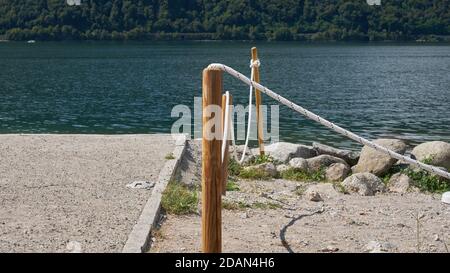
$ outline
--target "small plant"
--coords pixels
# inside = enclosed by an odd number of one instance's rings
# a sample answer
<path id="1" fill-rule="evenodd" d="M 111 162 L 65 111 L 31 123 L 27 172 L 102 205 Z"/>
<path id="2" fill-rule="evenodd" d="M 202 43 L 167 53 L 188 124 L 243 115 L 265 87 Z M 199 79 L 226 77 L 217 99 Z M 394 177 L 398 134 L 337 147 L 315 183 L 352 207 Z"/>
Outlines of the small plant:
<path id="1" fill-rule="evenodd" d="M 324 169 L 320 169 L 319 171 L 309 172 L 305 171 L 301 171 L 294 168 L 290 168 L 290 169 L 283 171 L 280 176 L 284 179 L 288 180 L 301 181 L 325 181 L 325 173 Z"/>
<path id="2" fill-rule="evenodd" d="M 419 169 L 415 169 L 409 167 L 400 171 L 410 177 L 413 181 L 414 185 L 422 191 L 434 193 L 439 193 L 447 191 L 450 191 L 450 181 L 436 175 L 431 174 L 425 170 Z M 425 164 L 431 164 L 433 161 L 433 156 L 429 156 L 431 157 L 425 158 L 422 162 Z"/>
<path id="3" fill-rule="evenodd" d="M 196 189 L 191 189 L 184 185 L 175 181 L 171 181 L 164 192 L 162 197 L 161 204 L 164 209 L 167 213 L 172 214 L 180 215 L 194 213 L 197 211 L 198 199 L 198 195 Z"/>
<path id="4" fill-rule="evenodd" d="M 175 159 L 174 155 L 172 154 L 174 153 L 170 153 L 166 155 L 165 158 L 167 160 L 171 160 Z"/>
<path id="5" fill-rule="evenodd" d="M 254 158 L 247 164 L 252 165 L 256 165 L 266 163 L 274 163 L 275 161 L 271 156 L 267 155 L 259 155 Z"/>
<path id="6" fill-rule="evenodd" d="M 295 190 L 294 191 L 295 194 L 299 196 L 301 196 L 305 193 L 306 189 L 306 187 L 304 186 L 297 186 Z"/>
<path id="7" fill-rule="evenodd" d="M 231 158 L 229 161 L 228 167 L 229 175 L 234 176 L 239 176 L 240 173 L 243 168 L 242 167 L 234 158 Z"/>
<path id="8" fill-rule="evenodd" d="M 414 185 L 422 191 L 425 191 L 435 193 L 439 193 L 443 192 L 450 191 L 450 183 L 445 179 L 435 175 L 432 175 L 426 171 L 422 170 L 416 170 L 408 168 L 404 170 L 403 169 L 403 173 L 409 176 L 413 181 Z"/>
<path id="9" fill-rule="evenodd" d="M 229 179 L 227 184 L 226 186 L 226 190 L 229 191 L 240 191 L 240 189 L 236 182 L 237 181 L 235 181 L 231 179 Z"/>

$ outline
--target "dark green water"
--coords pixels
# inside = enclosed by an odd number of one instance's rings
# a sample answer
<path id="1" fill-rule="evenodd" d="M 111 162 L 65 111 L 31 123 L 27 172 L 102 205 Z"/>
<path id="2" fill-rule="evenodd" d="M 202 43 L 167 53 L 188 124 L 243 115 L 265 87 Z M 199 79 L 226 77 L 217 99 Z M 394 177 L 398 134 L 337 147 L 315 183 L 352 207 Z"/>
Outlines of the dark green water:
<path id="1" fill-rule="evenodd" d="M 173 105 L 186 104 L 193 108 L 193 96 L 201 96 L 201 70 L 211 62 L 221 62 L 249 75 L 249 50 L 253 43 L 235 42 L 113 43 L 91 42 L 43 43 L 29 44 L 27 43 L 0 43 L 0 133 L 94 133 L 109 134 L 170 132 L 171 125 L 177 119 L 170 116 Z M 450 45 L 403 45 L 337 44 L 262 43 L 258 45 L 262 64 L 261 71 L 262 83 L 310 110 L 344 127 L 369 138 L 394 136 L 414 143 L 429 140 L 439 140 L 450 141 Z M 356 147 L 351 142 L 319 125 L 307 120 L 285 107 L 281 107 L 280 128 L 281 139 L 302 142 L 318 141 L 339 146 Z M 226 77 L 225 87 L 233 93 L 236 103 L 247 104 L 247 87 L 231 77 Z M 264 101 L 276 104 L 269 98 L 264 96 Z"/>

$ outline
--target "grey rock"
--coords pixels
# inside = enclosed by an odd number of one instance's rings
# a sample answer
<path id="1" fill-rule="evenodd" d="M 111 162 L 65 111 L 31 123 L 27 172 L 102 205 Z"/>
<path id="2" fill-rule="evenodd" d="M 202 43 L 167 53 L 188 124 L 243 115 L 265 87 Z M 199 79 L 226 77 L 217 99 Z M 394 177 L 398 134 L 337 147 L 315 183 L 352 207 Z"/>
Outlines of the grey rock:
<path id="1" fill-rule="evenodd" d="M 371 241 L 366 245 L 365 250 L 366 252 L 375 253 L 379 253 L 388 252 L 392 251 L 396 249 L 396 246 L 390 243 L 386 242 L 382 243 L 377 241 Z"/>
<path id="2" fill-rule="evenodd" d="M 306 159 L 302 158 L 294 158 L 289 161 L 290 168 L 291 167 L 297 170 L 306 171 L 308 170 L 308 164 Z"/>
<path id="3" fill-rule="evenodd" d="M 344 160 L 351 166 L 355 165 L 356 164 L 358 160 L 360 155 L 359 152 L 349 151 L 351 150 L 338 149 L 330 146 L 315 142 L 314 141 L 312 145 L 319 155 L 325 154 L 340 158 Z"/>
<path id="4" fill-rule="evenodd" d="M 280 173 L 285 171 L 291 168 L 289 167 L 291 166 L 289 166 L 285 164 L 280 164 L 282 165 L 277 165 L 276 168 L 277 172 Z"/>
<path id="5" fill-rule="evenodd" d="M 360 173 L 369 172 L 374 174 L 380 176 L 386 173 L 397 161 L 397 159 L 392 158 L 385 153 L 379 152 L 374 149 L 367 146 L 363 146 L 360 157 L 357 165 L 352 168 L 353 173 Z M 395 139 L 378 139 L 373 142 L 394 151 L 398 153 L 402 154 L 406 151 L 407 145 L 403 141 Z"/>
<path id="6" fill-rule="evenodd" d="M 310 192 L 315 192 L 319 193 L 322 198 L 328 198 L 326 199 L 337 197 L 341 194 L 337 191 L 332 183 L 316 183 L 318 184 L 313 184 L 308 186 L 304 192 L 304 194 L 306 194 Z"/>
<path id="7" fill-rule="evenodd" d="M 358 173 L 354 174 L 347 178 L 342 182 L 342 186 L 349 192 L 356 192 L 364 196 L 372 196 L 377 192 L 381 192 L 385 190 L 385 187 L 381 179 L 371 173 Z"/>
<path id="8" fill-rule="evenodd" d="M 323 168 L 329 166 L 334 163 L 340 163 L 349 167 L 347 163 L 342 159 L 328 155 L 320 155 L 315 157 L 307 159 L 307 161 L 308 167 L 310 171 L 318 171 Z"/>
<path id="9" fill-rule="evenodd" d="M 317 192 L 309 189 L 305 191 L 304 195 L 309 201 L 318 202 L 323 201 L 323 200 L 320 194 Z"/>
<path id="10" fill-rule="evenodd" d="M 252 161 L 255 157 L 255 156 L 259 154 L 259 149 L 252 149 L 249 147 L 247 147 L 246 152 L 246 156 L 244 157 L 244 161 L 241 163 L 245 164 Z M 234 153 L 234 149 L 236 149 L 236 154 L 239 160 L 242 158 L 243 150 L 244 152 L 244 146 L 246 145 L 236 145 L 235 147 L 232 145 L 230 145 L 229 149 L 230 155 Z"/>
<path id="11" fill-rule="evenodd" d="M 265 147 L 265 151 L 267 155 L 271 156 L 273 158 L 277 161 L 283 163 L 288 163 L 290 159 L 297 157 L 308 158 L 313 157 L 317 155 L 316 151 L 311 147 L 309 146 L 284 142 L 274 143 L 269 145 Z"/>
<path id="12" fill-rule="evenodd" d="M 412 154 L 416 157 L 417 160 L 422 161 L 430 158 L 432 165 L 443 167 L 450 170 L 450 143 L 445 142 L 441 141 L 433 141 L 429 142 L 423 143 L 417 146 L 412 150 Z"/>
<path id="13" fill-rule="evenodd" d="M 412 183 L 412 179 L 408 176 L 404 174 L 400 173 L 395 173 L 397 174 L 392 175 L 388 183 L 388 188 L 390 192 L 402 193 L 406 193 L 410 187 Z"/>
<path id="14" fill-rule="evenodd" d="M 155 186 L 155 182 L 143 181 L 136 181 L 126 185 L 126 187 L 134 189 L 148 189 L 146 190 L 153 188 Z"/>
<path id="15" fill-rule="evenodd" d="M 336 182 L 337 181 L 341 181 L 347 177 L 350 171 L 350 170 L 349 166 L 341 163 L 333 163 L 326 169 L 325 176 L 327 180 Z"/>

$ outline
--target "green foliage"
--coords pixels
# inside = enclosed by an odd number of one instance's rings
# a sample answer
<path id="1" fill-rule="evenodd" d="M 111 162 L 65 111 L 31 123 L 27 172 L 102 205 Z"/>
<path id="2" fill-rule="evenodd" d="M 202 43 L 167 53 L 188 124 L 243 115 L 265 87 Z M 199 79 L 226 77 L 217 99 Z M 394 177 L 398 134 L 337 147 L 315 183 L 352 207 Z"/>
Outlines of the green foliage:
<path id="1" fill-rule="evenodd" d="M 447 191 L 450 191 L 450 181 L 446 180 L 446 179 L 430 173 L 424 170 L 410 167 L 405 165 L 396 165 L 391 168 L 387 174 L 382 177 L 383 182 L 386 184 L 388 183 L 393 174 L 400 172 L 410 177 L 413 181 L 413 185 L 422 191 L 427 192 L 435 193 L 439 193 Z M 426 164 L 431 164 L 433 161 L 433 157 L 429 157 L 421 161 Z"/>
<path id="2" fill-rule="evenodd" d="M 394 40 L 417 39 L 429 41 L 442 39 L 442 35 L 450 35 L 450 2 L 446 0 L 427 1 L 423 0 L 382 0 L 382 6 L 368 6 L 365 0 L 350 1 L 346 0 L 321 1 L 317 0 L 213 0 L 136 0 L 82 0 L 80 6 L 68 6 L 65 0 L 0 0 L 0 36 L 5 35 L 7 39 L 16 40 L 36 39 L 41 40 L 92 39 L 98 40 L 177 39 L 240 39 L 263 40 L 375 40 Z"/>
<path id="3" fill-rule="evenodd" d="M 426 171 L 422 170 L 418 170 L 407 168 L 402 172 L 409 176 L 413 181 L 415 186 L 422 191 L 430 192 L 435 193 L 440 193 L 450 191 L 450 182 L 447 180 L 438 176 L 430 174 Z"/>
<path id="4" fill-rule="evenodd" d="M 267 155 L 259 155 L 257 156 L 251 160 L 250 161 L 247 165 L 256 165 L 266 163 L 274 163 L 275 161 L 271 156 Z"/>
<path id="5" fill-rule="evenodd" d="M 172 214 L 180 215 L 194 213 L 197 211 L 198 199 L 198 194 L 195 189 L 191 189 L 184 185 L 175 181 L 171 181 L 168 185 L 162 196 L 161 204 L 163 208 L 167 213 Z"/>
<path id="6" fill-rule="evenodd" d="M 231 158 L 229 161 L 228 167 L 229 175 L 232 176 L 239 176 L 239 175 L 243 168 L 242 167 L 234 158 Z"/>
<path id="7" fill-rule="evenodd" d="M 226 190 L 229 191 L 239 191 L 240 189 L 236 182 L 230 179 L 229 179 L 226 186 Z"/>
<path id="8" fill-rule="evenodd" d="M 301 181 L 325 181 L 325 170 L 321 169 L 318 171 L 311 172 L 301 171 L 294 168 L 290 168 L 290 169 L 284 171 L 280 173 L 281 178 L 288 180 Z"/>

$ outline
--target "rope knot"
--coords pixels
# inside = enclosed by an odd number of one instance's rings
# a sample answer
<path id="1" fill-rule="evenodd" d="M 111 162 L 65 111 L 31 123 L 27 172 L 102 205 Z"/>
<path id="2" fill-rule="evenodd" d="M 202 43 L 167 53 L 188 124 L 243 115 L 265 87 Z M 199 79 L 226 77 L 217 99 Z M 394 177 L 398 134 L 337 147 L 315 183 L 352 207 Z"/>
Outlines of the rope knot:
<path id="1" fill-rule="evenodd" d="M 256 61 L 250 60 L 250 68 L 256 67 L 260 67 L 261 64 L 259 59 L 254 60 Z"/>

